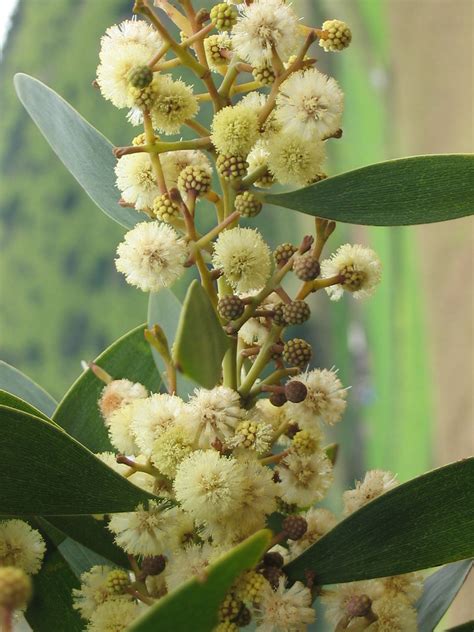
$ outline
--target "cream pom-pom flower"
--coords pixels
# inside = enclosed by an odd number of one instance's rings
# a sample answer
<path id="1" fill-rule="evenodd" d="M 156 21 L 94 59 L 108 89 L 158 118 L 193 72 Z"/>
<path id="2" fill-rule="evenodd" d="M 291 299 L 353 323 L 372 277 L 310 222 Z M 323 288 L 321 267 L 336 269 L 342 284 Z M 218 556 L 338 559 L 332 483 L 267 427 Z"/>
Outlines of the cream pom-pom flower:
<path id="1" fill-rule="evenodd" d="M 307 396 L 303 402 L 295 403 L 287 402 L 287 406 L 301 428 L 310 430 L 314 429 L 316 422 L 322 422 L 328 425 L 332 425 L 340 421 L 347 405 L 346 399 L 347 391 L 338 377 L 336 371 L 325 369 L 315 369 L 296 376 L 292 379 L 303 383 L 307 388 Z"/>
<path id="2" fill-rule="evenodd" d="M 286 131 L 290 133 L 295 133 L 307 139 L 323 139 L 332 135 L 340 128 L 344 101 L 344 96 L 335 79 L 329 77 L 312 68 L 307 70 L 294 73 L 282 84 L 277 100 L 276 118 Z"/>
<path id="3" fill-rule="evenodd" d="M 137 399 L 145 398 L 149 395 L 147 390 L 141 383 L 134 383 L 127 379 L 121 379 L 119 380 L 113 380 L 103 388 L 98 404 L 101 414 L 107 424 L 111 415 L 122 405 Z"/>
<path id="4" fill-rule="evenodd" d="M 299 31 L 298 18 L 291 5 L 283 0 L 256 0 L 251 4 L 244 7 L 239 18 L 232 31 L 232 40 L 233 48 L 240 57 L 255 67 L 271 63 L 274 50 L 284 62 L 296 51 L 301 40 Z"/>
<path id="5" fill-rule="evenodd" d="M 173 425 L 159 433 L 158 437 L 154 442 L 151 449 L 151 461 L 160 472 L 166 476 L 172 478 L 175 476 L 177 467 L 193 450 L 193 435 L 189 428 L 179 424 Z"/>
<path id="6" fill-rule="evenodd" d="M 108 430 L 110 442 L 120 453 L 127 455 L 137 455 L 140 451 L 136 444 L 134 436 L 131 429 L 134 407 L 135 401 L 123 405 L 114 411 L 110 416 L 108 422 Z"/>
<path id="7" fill-rule="evenodd" d="M 140 503 L 134 512 L 113 514 L 108 525 L 109 530 L 115 535 L 115 542 L 128 553 L 132 555 L 155 556 L 162 553 L 166 547 L 169 524 L 166 510 L 155 501 L 150 501 L 147 509 Z"/>
<path id="8" fill-rule="evenodd" d="M 340 621 L 350 614 L 352 604 L 356 603 L 363 596 L 368 597 L 371 601 L 380 595 L 376 582 L 370 581 L 360 581 L 337 585 L 325 591 L 320 600 L 325 607 L 325 617 L 329 623 L 336 627 Z"/>
<path id="9" fill-rule="evenodd" d="M 299 507 L 306 507 L 324 498 L 333 480 L 333 469 L 331 463 L 323 451 L 319 451 L 310 456 L 303 456 L 289 453 L 278 466 L 279 481 L 278 492 L 283 501 L 291 504 L 295 504 Z"/>
<path id="10" fill-rule="evenodd" d="M 357 481 L 354 489 L 345 491 L 343 495 L 344 511 L 344 515 L 348 515 L 354 512 L 373 500 L 398 485 L 398 483 L 395 475 L 390 472 L 381 470 L 369 470 L 362 481 Z"/>
<path id="11" fill-rule="evenodd" d="M 394 598 L 399 598 L 406 599 L 410 604 L 415 604 L 422 595 L 424 586 L 424 578 L 422 573 L 415 572 L 405 574 L 387 577 L 375 580 L 380 590 L 383 597 Z"/>
<path id="12" fill-rule="evenodd" d="M 181 80 L 173 80 L 168 75 L 164 75 L 159 78 L 157 89 L 157 94 L 151 109 L 151 116 L 154 127 L 159 131 L 166 134 L 174 134 L 179 133 L 181 127 L 187 119 L 191 119 L 195 117 L 199 109 L 198 99 L 194 96 L 192 88 Z"/>
<path id="13" fill-rule="evenodd" d="M 417 632 L 418 628 L 417 621 L 417 612 L 405 599 L 389 597 L 385 597 L 375 601 L 372 607 L 374 614 L 378 617 L 376 621 L 366 628 L 367 632 Z"/>
<path id="14" fill-rule="evenodd" d="M 180 420 L 185 424 L 188 415 L 185 403 L 178 397 L 174 395 L 164 394 L 154 394 L 149 397 L 135 402 L 131 430 L 135 438 L 135 440 L 142 453 L 147 456 L 151 455 L 154 442 L 161 434 Z"/>
<path id="15" fill-rule="evenodd" d="M 256 610 L 257 622 L 257 632 L 284 632 L 293 631 L 298 632 L 306 629 L 307 625 L 315 621 L 316 611 L 311 607 L 312 601 L 311 591 L 300 582 L 295 582 L 289 589 L 285 588 L 285 579 L 280 579 L 277 591 L 273 590 L 270 584 L 266 584 L 259 597 L 259 602 Z"/>
<path id="16" fill-rule="evenodd" d="M 331 257 L 321 262 L 321 277 L 328 278 L 338 276 L 342 279 L 339 284 L 327 287 L 326 290 L 331 300 L 338 300 L 342 297 L 344 290 L 351 292 L 356 299 L 370 297 L 380 282 L 382 271 L 382 264 L 377 254 L 372 249 L 357 245 L 345 244 L 338 249 Z"/>
<path id="17" fill-rule="evenodd" d="M 24 521 L 16 519 L 12 519 L 0 522 L 0 566 L 14 566 L 23 570 L 25 573 L 30 575 L 35 574 L 40 570 L 46 548 L 45 543 L 40 533 Z"/>
<path id="18" fill-rule="evenodd" d="M 283 184 L 303 186 L 312 182 L 320 177 L 323 162 L 325 158 L 325 152 L 324 143 L 313 139 L 302 138 L 299 134 L 286 132 L 273 135 L 268 142 L 267 148 L 269 153 L 268 164 L 270 171 L 279 183 Z"/>
<path id="19" fill-rule="evenodd" d="M 223 457 L 216 450 L 198 450 L 189 456 L 178 466 L 175 479 L 173 484 L 177 500 L 181 503 L 182 508 L 193 516 L 200 523 L 227 517 L 235 513 L 242 500 L 242 473 L 235 459 Z"/>
<path id="20" fill-rule="evenodd" d="M 91 615 L 89 624 L 86 629 L 87 632 L 125 632 L 133 622 L 141 613 L 145 611 L 143 604 L 138 604 L 132 601 L 127 601 L 114 599 L 106 602 L 98 606 Z"/>
<path id="21" fill-rule="evenodd" d="M 146 292 L 156 292 L 163 288 L 170 286 L 181 277 L 185 270 L 184 263 L 188 254 L 188 249 L 185 242 L 171 226 L 159 222 L 143 222 L 138 224 L 126 234 L 123 242 L 118 245 L 115 263 L 117 270 L 123 273 L 128 283 Z"/>
<path id="22" fill-rule="evenodd" d="M 157 31 L 143 21 L 137 20 L 127 20 L 118 25 L 111 26 L 101 39 L 100 62 L 97 71 L 97 81 L 103 96 L 118 108 L 132 107 L 133 99 L 129 91 L 129 73 L 135 67 L 147 64 L 161 45 L 161 39 Z"/>
<path id="23" fill-rule="evenodd" d="M 73 589 L 72 593 L 73 597 L 73 608 L 79 611 L 81 615 L 84 619 L 90 619 L 98 606 L 112 599 L 124 601 L 131 601 L 132 597 L 128 594 L 118 595 L 110 591 L 107 584 L 108 575 L 114 569 L 109 566 L 97 565 L 92 567 L 89 571 L 82 573 L 80 579 L 81 584 L 79 589 Z"/>
<path id="24" fill-rule="evenodd" d="M 251 106 L 241 102 L 235 106 L 228 106 L 220 110 L 214 117 L 212 124 L 212 132 L 211 139 L 218 152 L 225 155 L 232 155 L 247 156 L 253 146 L 258 138 L 258 110 Z"/>
<path id="25" fill-rule="evenodd" d="M 218 386 L 212 389 L 196 389 L 188 404 L 189 414 L 187 424 L 196 445 L 200 448 L 209 448 L 217 440 L 224 443 L 233 436 L 237 424 L 244 419 L 246 412 L 241 406 L 239 394 L 231 388 L 224 386 Z"/>
<path id="26" fill-rule="evenodd" d="M 123 156 L 119 159 L 115 168 L 116 180 L 116 184 L 122 195 L 123 200 L 127 203 L 133 205 L 137 211 L 151 211 L 154 199 L 161 193 L 157 183 L 150 158 L 147 153 L 142 152 Z"/>
<path id="27" fill-rule="evenodd" d="M 169 591 L 174 590 L 194 576 L 203 580 L 206 576 L 206 570 L 210 563 L 222 552 L 208 543 L 201 544 L 192 544 L 180 551 L 175 553 L 169 560 L 166 570 L 166 583 Z"/>
<path id="28" fill-rule="evenodd" d="M 270 249 L 256 229 L 236 227 L 222 232 L 214 244 L 213 263 L 216 269 L 222 269 L 226 279 L 233 288 L 239 293 L 243 293 L 262 289 L 271 274 L 271 256 Z"/>

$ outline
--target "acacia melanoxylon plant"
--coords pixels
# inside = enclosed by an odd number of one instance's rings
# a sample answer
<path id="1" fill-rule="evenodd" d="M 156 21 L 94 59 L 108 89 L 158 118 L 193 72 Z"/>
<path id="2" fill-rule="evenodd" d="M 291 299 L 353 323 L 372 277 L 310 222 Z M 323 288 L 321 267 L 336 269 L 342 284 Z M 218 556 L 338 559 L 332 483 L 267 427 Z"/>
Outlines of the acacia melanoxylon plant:
<path id="1" fill-rule="evenodd" d="M 392 472 L 372 470 L 343 495 L 342 517 L 319 505 L 331 487 L 338 446 L 327 444 L 324 429 L 342 421 L 349 397 L 334 368 L 313 367 L 311 345 L 292 330 L 312 318 L 307 296 L 317 292 L 331 300 L 369 298 L 382 280 L 381 260 L 369 246 L 348 243 L 331 253 L 330 240 L 338 221 L 392 225 L 451 219 L 470 213 L 472 160 L 464 156 L 421 157 L 383 163 L 328 179 L 324 165 L 327 142 L 342 142 L 343 93 L 338 83 L 318 70 L 313 48 L 338 53 L 349 46 L 352 36 L 347 24 L 332 18 L 317 28 L 305 25 L 289 2 L 274 0 L 218 3 L 209 12 L 187 1 L 157 0 L 158 13 L 144 0 L 135 0 L 135 18 L 110 27 L 102 38 L 95 87 L 138 128 L 128 147 L 114 147 L 51 90 L 22 74 L 16 80 L 18 95 L 60 157 L 100 207 L 128 230 L 117 249 L 116 266 L 127 282 L 150 295 L 149 322 L 126 335 L 89 366 L 58 405 L 36 385 L 5 364 L 0 373 L 4 463 L 1 476 L 4 521 L 0 523 L 0 602 L 5 630 L 13 629 L 14 613 L 23 611 L 33 630 L 65 629 L 98 632 L 173 630 L 233 632 L 251 625 L 262 632 L 319 629 L 314 603 L 321 602 L 332 630 L 432 631 L 467 575 L 472 547 L 468 526 L 472 521 L 472 460 L 452 464 L 400 486 Z M 271 249 L 250 222 L 271 203 L 315 215 L 314 233 Z M 214 112 L 209 127 L 197 118 L 202 103 L 210 101 Z M 178 67 L 195 73 L 196 87 L 169 74 Z M 420 570 L 452 562 L 426 580 Z M 188 287 L 182 305 L 172 290 L 177 283 Z M 165 139 L 187 128 L 194 133 L 188 140 Z M 203 231 L 203 213 L 214 218 L 212 228 Z M 298 279 L 299 289 L 290 294 L 287 279 Z M 272 194 L 276 184 L 296 190 Z"/>

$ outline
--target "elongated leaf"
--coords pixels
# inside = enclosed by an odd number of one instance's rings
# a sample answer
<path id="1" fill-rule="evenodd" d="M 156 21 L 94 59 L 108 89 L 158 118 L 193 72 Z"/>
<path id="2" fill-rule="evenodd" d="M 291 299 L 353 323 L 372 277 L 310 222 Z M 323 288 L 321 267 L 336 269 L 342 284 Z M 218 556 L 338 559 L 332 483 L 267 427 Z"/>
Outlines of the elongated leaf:
<path id="1" fill-rule="evenodd" d="M 472 620 L 465 623 L 455 627 L 449 629 L 447 632 L 474 632 L 474 620 Z"/>
<path id="2" fill-rule="evenodd" d="M 228 338 L 222 328 L 215 311 L 206 293 L 197 280 L 190 284 L 182 309 L 173 350 L 174 358 L 181 371 L 206 388 L 213 388 L 220 379 L 222 360 L 229 346 Z"/>
<path id="3" fill-rule="evenodd" d="M 131 511 L 140 503 L 154 497 L 129 482 L 93 455 L 90 451 L 64 432 L 44 420 L 24 412 L 0 405 L 0 424 L 2 440 L 2 468 L 0 476 L 0 515 L 32 516 L 98 514 Z"/>
<path id="4" fill-rule="evenodd" d="M 79 580 L 66 562 L 63 556 L 50 541 L 47 541 L 47 550 L 42 568 L 37 575 L 33 577 L 33 598 L 25 614 L 25 618 L 35 632 L 51 632 L 55 630 L 66 630 L 70 632 L 79 632 L 84 629 L 84 623 L 81 619 L 77 610 L 72 608 L 72 588 L 79 588 Z"/>
<path id="5" fill-rule="evenodd" d="M 104 385 L 90 370 L 86 370 L 77 380 L 63 398 L 53 416 L 53 420 L 66 430 L 70 434 L 94 452 L 99 452 L 111 449 L 105 425 L 98 408 L 98 400 Z M 140 382 L 149 389 L 154 391 L 158 389 L 160 379 L 148 344 L 144 338 L 145 325 L 141 325 L 117 340 L 93 362 L 106 370 L 114 379 L 127 378 L 134 382 Z"/>
<path id="6" fill-rule="evenodd" d="M 100 555 L 69 537 L 50 522 L 50 519 L 38 517 L 30 521 L 36 527 L 55 545 L 75 575 L 79 578 L 83 572 L 88 571 L 93 565 L 113 565 L 111 561 Z M 79 519 L 83 517 L 75 517 Z"/>
<path id="7" fill-rule="evenodd" d="M 121 207 L 118 203 L 120 196 L 115 184 L 114 170 L 116 161 L 112 153 L 113 146 L 104 136 L 93 127 L 71 106 L 60 96 L 47 86 L 33 77 L 21 73 L 14 76 L 14 82 L 19 99 L 48 142 L 65 166 L 101 210 L 112 219 L 126 228 L 132 228 L 138 221 L 145 221 L 146 217 L 133 209 Z"/>
<path id="8" fill-rule="evenodd" d="M 24 400 L 6 391 L 0 389 L 0 405 L 2 405 L 17 409 L 34 415 L 52 423 L 54 423 L 50 418 L 41 411 L 34 406 L 30 404 Z"/>
<path id="9" fill-rule="evenodd" d="M 450 564 L 442 568 L 428 577 L 424 584 L 424 590 L 422 595 L 416 605 L 418 616 L 418 625 L 420 632 L 432 632 L 441 620 L 458 593 L 472 568 L 472 560 L 465 560 Z"/>
<path id="10" fill-rule="evenodd" d="M 148 324 L 150 328 L 158 324 L 164 331 L 170 347 L 175 339 L 182 307 L 181 303 L 174 293 L 168 289 L 164 289 L 159 292 L 150 294 L 148 309 Z M 197 385 L 195 382 L 189 379 L 184 375 L 178 372 L 177 379 L 177 391 L 180 396 L 184 397 L 192 392 Z M 152 353 L 157 367 L 161 375 L 165 374 L 165 365 L 159 353 L 152 348 Z"/>
<path id="11" fill-rule="evenodd" d="M 18 370 L 5 362 L 0 361 L 0 388 L 5 391 L 9 392 L 24 400 L 38 409 L 48 417 L 52 415 L 57 405 L 57 403 L 46 391 Z"/>
<path id="12" fill-rule="evenodd" d="M 115 564 L 128 567 L 128 559 L 124 552 L 114 542 L 112 534 L 107 530 L 104 522 L 96 519 L 91 516 L 49 516 L 48 522 L 78 543 L 95 553 Z"/>
<path id="13" fill-rule="evenodd" d="M 353 224 L 391 226 L 429 223 L 450 220 L 469 215 L 474 212 L 474 156 L 459 154 L 418 156 L 377 163 L 332 177 L 300 190 L 273 195 L 265 194 L 264 198 L 267 203 L 289 208 L 311 215 Z"/>
<path id="14" fill-rule="evenodd" d="M 205 580 L 192 579 L 175 591 L 163 598 L 130 627 L 130 632 L 154 632 L 158 630 L 162 632 L 210 632 L 217 623 L 217 612 L 219 606 L 233 582 L 242 572 L 253 567 L 261 557 L 267 548 L 271 538 L 271 532 L 263 529 L 240 544 L 209 567 Z"/>
<path id="15" fill-rule="evenodd" d="M 340 523 L 336 527 L 288 565 L 286 570 L 291 580 L 305 580 L 305 569 L 314 570 L 319 584 L 328 584 L 395 575 L 436 566 L 474 556 L 474 542 L 472 536 L 474 524 L 474 457 L 439 468 L 399 486 L 366 505 Z"/>

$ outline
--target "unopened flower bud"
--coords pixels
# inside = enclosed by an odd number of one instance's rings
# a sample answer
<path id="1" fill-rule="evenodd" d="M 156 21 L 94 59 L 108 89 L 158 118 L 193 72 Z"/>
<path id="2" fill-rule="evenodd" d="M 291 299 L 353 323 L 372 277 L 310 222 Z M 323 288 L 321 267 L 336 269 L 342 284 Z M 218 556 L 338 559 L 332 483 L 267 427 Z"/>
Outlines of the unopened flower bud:
<path id="1" fill-rule="evenodd" d="M 125 570 L 121 569 L 115 569 L 110 571 L 107 577 L 106 584 L 108 590 L 111 594 L 115 595 L 119 595 L 124 594 L 125 590 L 130 584 L 130 579 L 128 574 Z"/>
<path id="2" fill-rule="evenodd" d="M 353 595 L 346 603 L 345 607 L 347 614 L 351 617 L 365 617 L 371 611 L 372 601 L 367 595 L 363 594 L 364 595 Z"/>
<path id="3" fill-rule="evenodd" d="M 320 272 L 320 265 L 318 259 L 311 254 L 312 253 L 308 253 L 301 256 L 296 257 L 293 266 L 293 270 L 298 278 L 304 281 L 310 281 L 315 279 L 319 276 Z"/>
<path id="4" fill-rule="evenodd" d="M 237 195 L 235 201 L 235 210 L 239 212 L 242 215 L 240 216 L 249 218 L 257 216 L 260 212 L 263 206 L 261 202 L 256 198 L 254 194 L 248 191 L 244 191 L 243 193 Z"/>
<path id="5" fill-rule="evenodd" d="M 212 22 L 219 31 L 230 31 L 236 23 L 238 18 L 238 12 L 235 6 L 223 2 L 213 6 L 210 12 L 210 18 Z"/>
<path id="6" fill-rule="evenodd" d="M 178 186 L 180 190 L 193 193 L 196 195 L 204 195 L 209 192 L 211 185 L 211 176 L 208 169 L 194 165 L 189 165 L 181 171 L 178 180 Z"/>
<path id="7" fill-rule="evenodd" d="M 129 72 L 128 77 L 129 84 L 135 88 L 141 89 L 145 88 L 150 85 L 153 79 L 153 72 L 149 66 L 145 65 L 133 67 Z"/>
<path id="8" fill-rule="evenodd" d="M 235 295 L 228 295 L 230 296 L 225 296 L 220 299 L 217 307 L 219 315 L 223 318 L 230 321 L 238 318 L 244 313 L 245 305 L 241 298 Z"/>
<path id="9" fill-rule="evenodd" d="M 345 22 L 335 19 L 331 20 L 328 20 L 323 23 L 322 29 L 328 33 L 324 38 L 320 38 L 319 45 L 326 51 L 338 52 L 348 47 L 352 39 L 352 34 L 350 29 Z"/>
<path id="10" fill-rule="evenodd" d="M 269 400 L 272 405 L 276 407 L 280 407 L 284 405 L 287 401 L 287 399 L 284 393 L 280 392 L 277 392 L 272 394 Z"/>
<path id="11" fill-rule="evenodd" d="M 265 566 L 260 572 L 270 584 L 275 591 L 278 588 L 280 579 L 283 575 L 282 569 L 274 566 Z"/>
<path id="12" fill-rule="evenodd" d="M 254 79 L 264 85 L 270 85 L 274 83 L 275 79 L 275 74 L 271 66 L 267 65 L 264 65 L 253 68 L 252 72 Z"/>
<path id="13" fill-rule="evenodd" d="M 274 324 L 280 326 L 285 326 L 288 324 L 285 318 L 284 309 L 285 304 L 281 303 L 280 303 L 275 306 L 273 312 L 274 310 L 273 320 Z"/>
<path id="14" fill-rule="evenodd" d="M 243 605 L 241 601 L 232 593 L 228 593 L 221 604 L 219 610 L 219 619 L 223 621 L 227 620 L 234 621 L 238 615 Z"/>
<path id="15" fill-rule="evenodd" d="M 284 243 L 276 247 L 273 254 L 274 260 L 278 267 L 281 267 L 286 264 L 291 257 L 295 254 L 298 249 L 293 245 L 289 243 Z"/>
<path id="16" fill-rule="evenodd" d="M 153 212 L 156 217 L 160 220 L 164 222 L 170 222 L 180 217 L 180 209 L 178 205 L 170 199 L 169 193 L 166 193 L 157 197 L 156 197 L 153 203 Z"/>
<path id="17" fill-rule="evenodd" d="M 307 395 L 307 389 L 306 385 L 301 382 L 297 380 L 290 380 L 285 386 L 285 393 L 287 400 L 293 403 L 299 403 L 305 400 Z"/>
<path id="18" fill-rule="evenodd" d="M 297 540 L 303 537 L 307 530 L 308 526 L 306 519 L 302 516 L 298 515 L 291 515 L 284 519 L 283 524 L 283 529 L 286 533 L 289 540 Z"/>
<path id="19" fill-rule="evenodd" d="M 231 181 L 241 179 L 246 175 L 248 168 L 248 164 L 245 157 L 237 155 L 225 155 L 221 154 L 217 157 L 216 166 L 219 173 L 226 181 Z"/>
<path id="20" fill-rule="evenodd" d="M 309 306 L 305 301 L 297 300 L 287 304 L 283 304 L 282 313 L 284 319 L 289 325 L 293 325 L 302 324 L 308 320 L 311 314 Z"/>
<path id="21" fill-rule="evenodd" d="M 308 364 L 312 356 L 312 349 L 309 343 L 302 339 L 295 338 L 288 341 L 284 344 L 283 356 L 284 360 L 291 366 L 303 368 Z"/>

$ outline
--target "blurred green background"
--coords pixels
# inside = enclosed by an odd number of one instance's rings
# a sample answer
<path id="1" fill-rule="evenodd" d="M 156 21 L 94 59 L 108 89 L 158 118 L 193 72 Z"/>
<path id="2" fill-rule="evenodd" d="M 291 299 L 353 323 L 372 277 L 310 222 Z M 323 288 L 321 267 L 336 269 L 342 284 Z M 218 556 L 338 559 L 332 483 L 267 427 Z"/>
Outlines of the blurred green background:
<path id="1" fill-rule="evenodd" d="M 129 16 L 131 2 L 123 0 L 19 0 L 0 64 L 0 159 L 1 163 L 0 230 L 0 357 L 32 377 L 58 398 L 80 372 L 80 359 L 89 360 L 128 329 L 146 319 L 146 296 L 125 285 L 113 266 L 113 253 L 123 230 L 101 214 L 59 162 L 18 102 L 12 87 L 12 75 L 19 71 L 34 75 L 59 92 L 115 144 L 126 143 L 133 132 L 121 113 L 103 101 L 90 84 L 94 80 L 100 36 L 109 25 Z M 316 364 L 339 367 L 343 383 L 352 385 L 349 410 L 335 437 L 342 445 L 341 486 L 373 467 L 393 470 L 403 480 L 472 452 L 472 294 L 465 293 L 472 276 L 472 223 L 461 219 L 453 223 L 402 229 L 338 227 L 332 246 L 351 240 L 369 245 L 378 251 L 384 263 L 384 282 L 373 300 L 359 304 L 347 297 L 335 306 L 320 296 L 311 300 L 317 320 L 311 332 L 316 351 Z M 354 37 L 352 46 L 342 54 L 327 54 L 318 49 L 319 67 L 337 78 L 346 93 L 343 139 L 331 144 L 330 174 L 386 159 L 410 154 L 470 151 L 472 143 L 472 2 L 468 0 L 301 0 L 293 2 L 308 24 L 317 25 L 334 16 L 350 23 Z M 270 212 L 261 214 L 260 226 L 266 234 L 271 223 L 271 246 L 313 229 L 311 219 L 280 210 L 267 222 Z M 468 618 L 458 607 L 456 621 Z"/>

